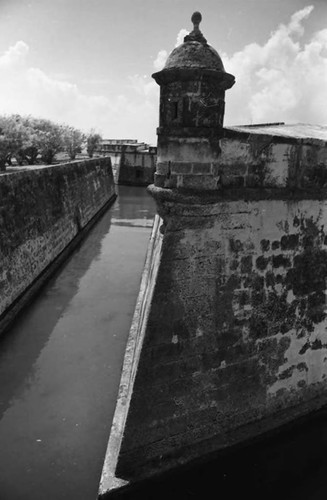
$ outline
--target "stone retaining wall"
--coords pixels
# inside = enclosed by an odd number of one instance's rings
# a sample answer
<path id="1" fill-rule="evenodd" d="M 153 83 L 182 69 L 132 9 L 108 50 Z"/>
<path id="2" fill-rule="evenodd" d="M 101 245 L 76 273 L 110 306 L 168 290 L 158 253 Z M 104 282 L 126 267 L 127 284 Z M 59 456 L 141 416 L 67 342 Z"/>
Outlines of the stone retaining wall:
<path id="1" fill-rule="evenodd" d="M 58 165 L 38 167 L 32 167 L 27 170 L 3 174 L 0 178 L 0 326 L 6 324 L 5 318 L 9 311 L 32 285 L 62 253 L 66 248 L 86 227 L 103 207 L 116 197 L 115 193 L 110 158 L 98 158 Z"/>
<path id="2" fill-rule="evenodd" d="M 145 151 L 137 151 L 131 152 L 123 150 L 122 152 L 109 153 L 111 159 L 115 183 L 120 185 L 141 186 L 147 186 L 153 182 L 156 165 L 156 154 Z"/>

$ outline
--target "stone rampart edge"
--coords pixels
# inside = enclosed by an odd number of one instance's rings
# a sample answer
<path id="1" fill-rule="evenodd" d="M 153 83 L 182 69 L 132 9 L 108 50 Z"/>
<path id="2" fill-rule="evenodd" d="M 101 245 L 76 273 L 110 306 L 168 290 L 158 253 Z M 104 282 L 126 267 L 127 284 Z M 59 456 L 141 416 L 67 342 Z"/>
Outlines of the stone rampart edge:
<path id="1" fill-rule="evenodd" d="M 108 498 L 111 494 L 120 489 L 128 486 L 128 482 L 115 476 L 115 471 L 118 458 L 131 397 L 144 337 L 154 289 L 161 252 L 162 236 L 159 229 L 162 222 L 159 216 L 156 214 L 154 221 L 152 232 L 149 242 L 140 287 L 126 348 L 115 412 L 111 429 L 99 487 L 99 499 Z"/>

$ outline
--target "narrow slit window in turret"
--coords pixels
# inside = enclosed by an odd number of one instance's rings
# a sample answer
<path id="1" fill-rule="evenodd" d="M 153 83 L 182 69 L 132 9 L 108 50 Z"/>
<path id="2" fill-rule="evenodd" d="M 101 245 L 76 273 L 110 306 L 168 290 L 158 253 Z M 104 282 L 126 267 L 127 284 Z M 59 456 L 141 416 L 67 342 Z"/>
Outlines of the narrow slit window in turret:
<path id="1" fill-rule="evenodd" d="M 171 116 L 173 121 L 177 120 L 178 118 L 178 101 L 173 101 L 171 104 L 172 107 L 171 112 Z"/>

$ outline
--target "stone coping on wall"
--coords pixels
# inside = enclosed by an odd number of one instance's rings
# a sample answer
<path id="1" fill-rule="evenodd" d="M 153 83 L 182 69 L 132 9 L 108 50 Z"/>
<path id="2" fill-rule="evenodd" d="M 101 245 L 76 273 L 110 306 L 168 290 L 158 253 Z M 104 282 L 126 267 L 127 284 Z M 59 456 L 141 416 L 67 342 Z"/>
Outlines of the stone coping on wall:
<path id="1" fill-rule="evenodd" d="M 182 126 L 171 128 L 157 127 L 157 135 L 161 135 L 187 137 L 217 137 L 233 139 L 257 138 L 259 140 L 269 140 L 281 143 L 296 144 L 301 144 L 316 145 L 322 147 L 327 147 L 327 126 L 304 124 L 277 124 L 267 125 L 264 124 L 260 125 L 249 125 L 221 127 L 182 127 Z"/>
<path id="2" fill-rule="evenodd" d="M 68 167 L 73 165 L 78 167 L 79 165 L 86 164 L 90 162 L 95 163 L 102 163 L 110 158 L 110 154 L 105 156 L 79 159 L 74 160 L 70 160 L 63 162 L 57 163 L 53 163 L 49 165 L 45 164 L 38 165 L 38 164 L 33 165 L 15 166 L 7 166 L 5 171 L 0 171 L 0 175 L 8 175 L 19 174 L 25 172 L 39 171 L 41 170 L 62 167 Z"/>
<path id="3" fill-rule="evenodd" d="M 198 191 L 163 188 L 151 184 L 147 188 L 150 195 L 153 196 L 158 203 L 167 203 L 173 207 L 174 205 L 187 205 L 191 207 L 198 205 L 210 205 L 223 202 L 238 200 L 250 201 L 265 200 L 275 200 L 281 199 L 294 201 L 308 199 L 312 199 L 321 200 L 326 199 L 327 195 L 326 188 L 316 189 L 297 189 L 295 190 L 279 188 L 274 189 L 272 188 L 262 189 L 248 188 L 234 188 L 216 191 Z"/>
<path id="4" fill-rule="evenodd" d="M 148 246 L 144 269 L 142 275 L 140 289 L 131 326 L 124 359 L 116 407 L 111 429 L 108 445 L 104 462 L 99 489 L 99 498 L 106 498 L 116 491 L 128 486 L 129 482 L 117 477 L 115 473 L 125 426 L 129 405 L 133 392 L 133 387 L 146 329 L 148 316 L 157 275 L 162 240 L 159 228 L 161 221 L 160 217 L 156 214 Z"/>
<path id="5" fill-rule="evenodd" d="M 201 202 L 212 200 L 246 198 L 252 199 L 291 198 L 322 198 L 326 197 L 327 179 L 327 128 L 319 126 L 307 126 L 298 124 L 293 126 L 276 125 L 262 126 L 247 126 L 221 129 L 221 134 L 216 133 L 217 143 L 217 155 L 210 160 L 200 157 L 201 148 L 213 147 L 209 129 L 205 137 L 206 129 L 201 129 L 201 136 L 193 137 L 193 127 L 189 128 L 189 136 L 181 137 L 158 135 L 163 150 L 159 153 L 155 181 L 156 187 L 178 188 L 179 193 L 201 192 Z M 187 161 L 169 161 L 176 147 L 183 148 L 188 154 Z M 170 173 L 169 184 L 165 173 L 165 168 Z M 211 190 L 211 195 L 205 192 Z"/>
<path id="6" fill-rule="evenodd" d="M 224 130 L 224 137 L 231 138 L 257 136 L 262 139 L 265 136 L 277 142 L 296 143 L 315 145 L 323 147 L 327 147 L 327 126 L 306 124 L 301 123 L 293 124 L 286 124 L 266 124 L 233 126 L 225 127 Z"/>

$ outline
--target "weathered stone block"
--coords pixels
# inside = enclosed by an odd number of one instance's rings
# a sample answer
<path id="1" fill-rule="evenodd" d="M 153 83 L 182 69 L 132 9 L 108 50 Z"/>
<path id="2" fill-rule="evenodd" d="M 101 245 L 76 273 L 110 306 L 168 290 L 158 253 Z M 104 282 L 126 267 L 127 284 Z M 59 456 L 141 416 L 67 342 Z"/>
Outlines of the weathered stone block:
<path id="1" fill-rule="evenodd" d="M 178 175 L 183 174 L 183 175 L 192 174 L 192 166 L 190 163 L 180 162 L 171 162 L 171 172 Z"/>
<path id="2" fill-rule="evenodd" d="M 155 185 L 159 187 L 164 187 L 166 179 L 166 175 L 161 174 L 157 173 L 155 173 L 154 176 L 155 181 Z"/>
<path id="3" fill-rule="evenodd" d="M 156 169 L 156 174 L 158 175 L 162 175 L 166 176 L 168 173 L 170 169 L 169 163 L 167 162 L 157 162 Z"/>
<path id="4" fill-rule="evenodd" d="M 212 170 L 211 164 L 199 163 L 193 163 L 192 173 L 195 174 L 199 175 L 206 174 L 204 175 L 211 174 Z"/>
<path id="5" fill-rule="evenodd" d="M 217 190 L 217 183 L 215 179 L 210 175 L 189 175 L 185 176 L 179 175 L 177 179 L 176 187 L 179 188 L 188 190 L 192 189 L 193 190 Z"/>

